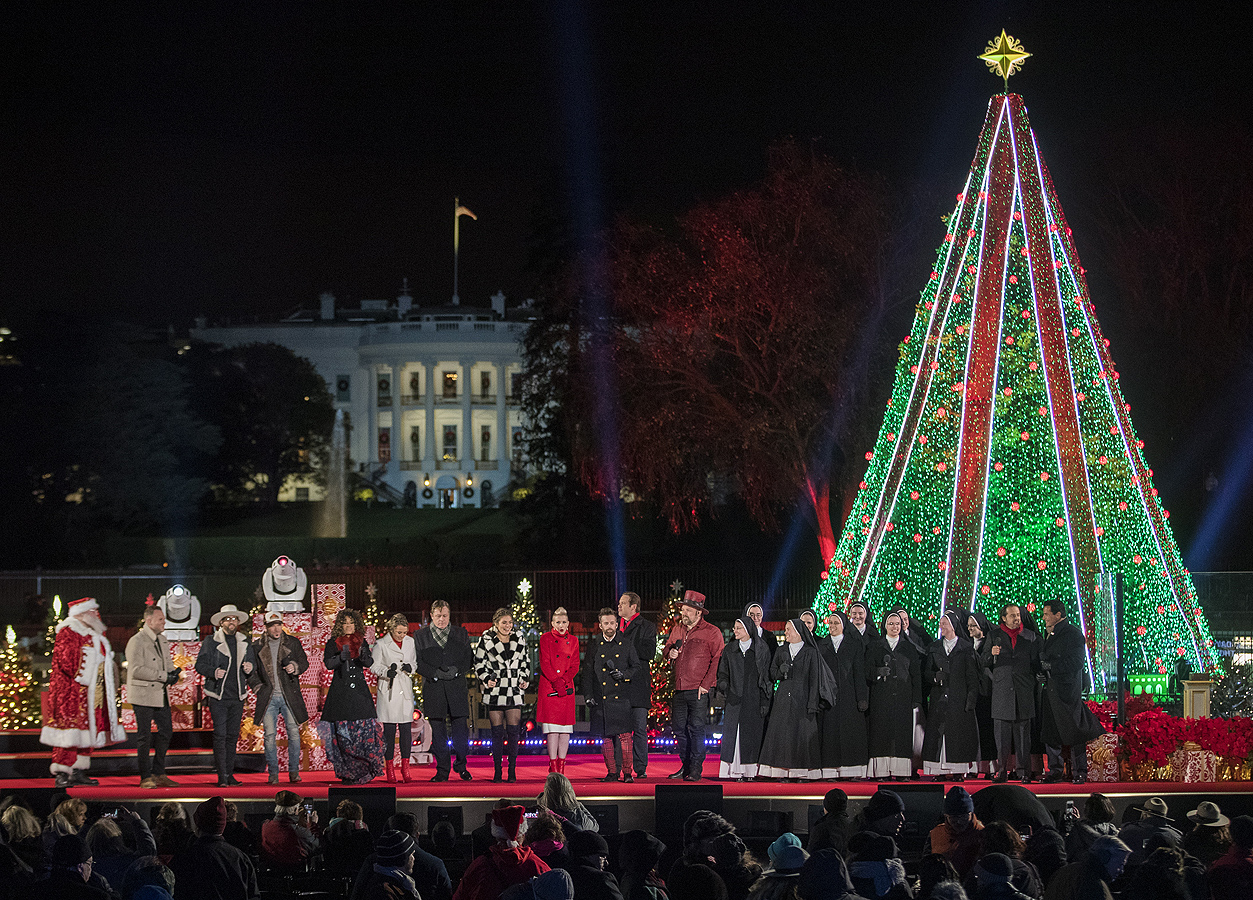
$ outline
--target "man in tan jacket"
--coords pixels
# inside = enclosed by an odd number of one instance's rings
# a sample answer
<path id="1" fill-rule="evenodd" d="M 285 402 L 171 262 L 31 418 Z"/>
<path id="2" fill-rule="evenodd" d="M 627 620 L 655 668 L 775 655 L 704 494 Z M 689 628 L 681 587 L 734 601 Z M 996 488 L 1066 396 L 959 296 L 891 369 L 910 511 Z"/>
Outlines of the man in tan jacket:
<path id="1" fill-rule="evenodd" d="M 142 629 L 128 641 L 126 648 L 127 674 L 127 695 L 135 714 L 137 730 L 138 757 L 142 789 L 176 786 L 176 782 L 164 775 L 165 757 L 172 737 L 172 720 L 167 687 L 178 682 L 182 669 L 173 665 L 165 632 L 164 612 L 157 605 L 145 608 Z M 151 727 L 156 721 L 155 760 L 149 758 L 149 748 L 153 743 Z"/>

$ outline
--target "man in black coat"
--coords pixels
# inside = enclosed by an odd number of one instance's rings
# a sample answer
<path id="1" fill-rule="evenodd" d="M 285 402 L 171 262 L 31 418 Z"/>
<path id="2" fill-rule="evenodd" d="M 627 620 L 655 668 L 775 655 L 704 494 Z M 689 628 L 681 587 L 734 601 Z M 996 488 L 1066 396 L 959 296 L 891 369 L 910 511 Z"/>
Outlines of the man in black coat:
<path id="1" fill-rule="evenodd" d="M 640 667 L 639 673 L 631 682 L 629 690 L 633 720 L 633 744 L 632 753 L 635 778 L 645 779 L 648 757 L 648 713 L 651 703 L 651 663 L 656 655 L 657 628 L 654 623 L 641 615 L 641 600 L 638 594 L 626 591 L 619 599 L 618 610 L 621 633 L 634 646 Z"/>
<path id="2" fill-rule="evenodd" d="M 1026 784 L 1031 782 L 1030 740 L 1032 719 L 1036 714 L 1034 697 L 1039 667 L 1040 642 L 1036 634 L 1023 626 L 1020 607 L 1013 603 L 1003 606 L 999 625 L 993 629 L 984 644 L 982 662 L 992 673 L 992 715 L 999 761 L 995 781 L 999 783 L 1008 780 L 1008 761 L 1011 751 L 1015 754 L 1020 780 Z"/>
<path id="3" fill-rule="evenodd" d="M 468 632 L 463 627 L 451 624 L 450 608 L 447 602 L 438 600 L 431 604 L 431 623 L 415 633 L 416 667 L 423 680 L 424 713 L 430 722 L 432 734 L 432 752 L 436 760 L 437 770 L 431 781 L 447 781 L 452 767 L 448 745 L 448 727 L 445 721 L 450 719 L 456 760 L 455 768 L 462 780 L 472 780 L 467 767 L 468 749 L 468 718 L 470 713 L 466 675 L 472 670 L 474 660 Z"/>
<path id="4" fill-rule="evenodd" d="M 1047 629 L 1040 655 L 1040 665 L 1046 679 L 1042 699 L 1042 736 L 1047 754 L 1049 771 L 1044 780 L 1049 783 L 1064 780 L 1064 768 L 1061 755 L 1063 747 L 1070 747 L 1073 783 L 1082 785 L 1087 779 L 1087 743 L 1104 732 L 1099 722 L 1083 702 L 1083 692 L 1090 684 L 1087 671 L 1086 640 L 1081 630 L 1068 620 L 1065 605 L 1061 600 L 1051 599 L 1044 602 L 1043 615 Z"/>
<path id="5" fill-rule="evenodd" d="M 600 610 L 598 617 L 601 634 L 589 637 L 585 662 L 581 669 L 583 676 L 583 691 L 587 704 L 592 707 L 593 733 L 600 732 L 607 774 L 601 781 L 616 781 L 620 775 L 623 782 L 633 782 L 626 744 L 633 727 L 631 688 L 641 668 L 633 645 L 618 629 L 619 620 L 613 609 L 607 607 Z"/>
<path id="6" fill-rule="evenodd" d="M 300 639 L 285 632 L 281 612 L 271 611 L 265 614 L 265 637 L 253 644 L 257 663 L 249 683 L 256 695 L 254 723 L 264 728 L 264 748 L 270 785 L 279 782 L 279 763 L 277 751 L 277 723 L 279 715 L 284 718 L 288 737 L 288 775 L 292 784 L 301 781 L 299 760 L 301 756 L 300 729 L 309 719 L 300 684 L 300 676 L 310 667 Z"/>
<path id="7" fill-rule="evenodd" d="M 250 900 L 259 894 L 256 870 L 250 858 L 241 851 L 226 842 L 223 837 L 227 816 L 225 802 L 219 795 L 208 799 L 198 806 L 193 816 L 198 836 L 183 850 L 173 855 L 169 868 L 174 872 L 179 900 Z"/>
<path id="8" fill-rule="evenodd" d="M 564 867 L 571 877 L 574 887 L 574 896 L 582 900 L 623 900 L 616 878 L 607 868 L 608 856 L 608 845 L 605 839 L 595 832 L 581 831 L 576 833 L 569 839 L 568 846 L 571 856 L 570 862 Z"/>

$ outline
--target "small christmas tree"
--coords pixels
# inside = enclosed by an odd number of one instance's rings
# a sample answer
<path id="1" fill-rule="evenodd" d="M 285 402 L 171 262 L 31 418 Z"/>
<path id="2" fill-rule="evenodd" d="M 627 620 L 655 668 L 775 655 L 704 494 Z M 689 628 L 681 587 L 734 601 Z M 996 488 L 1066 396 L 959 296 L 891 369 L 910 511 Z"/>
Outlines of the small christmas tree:
<path id="1" fill-rule="evenodd" d="M 516 587 L 515 599 L 511 606 L 515 632 L 526 644 L 533 683 L 537 681 L 539 666 L 539 640 L 541 632 L 539 619 L 533 598 L 533 588 L 528 579 L 523 578 Z M 527 704 L 522 711 L 524 720 L 532 719 L 536 713 L 533 705 Z"/>
<path id="2" fill-rule="evenodd" d="M 13 627 L 9 626 L 6 632 L 6 643 L 0 657 L 0 731 L 39 727 L 42 718 L 40 702 L 41 681 L 32 669 L 29 654 L 19 645 Z"/>
<path id="3" fill-rule="evenodd" d="M 365 590 L 368 600 L 363 616 L 366 627 L 374 625 L 376 637 L 385 634 L 387 621 L 390 617 L 389 613 L 377 603 L 377 588 L 372 581 L 366 586 Z"/>
<path id="4" fill-rule="evenodd" d="M 650 665 L 651 685 L 651 703 L 648 716 L 650 728 L 659 729 L 668 723 L 670 715 L 670 701 L 673 695 L 673 666 L 662 656 L 661 652 L 678 617 L 680 604 L 684 591 L 684 584 L 677 579 L 670 586 L 670 595 L 658 621 L 657 636 L 657 653 Z"/>

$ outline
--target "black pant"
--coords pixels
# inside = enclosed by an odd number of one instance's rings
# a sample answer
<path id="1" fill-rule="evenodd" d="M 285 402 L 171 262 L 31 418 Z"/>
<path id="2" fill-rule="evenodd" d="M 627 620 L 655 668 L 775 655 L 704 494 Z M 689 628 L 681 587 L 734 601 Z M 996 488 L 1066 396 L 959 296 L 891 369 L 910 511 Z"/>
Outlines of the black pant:
<path id="1" fill-rule="evenodd" d="M 383 724 L 383 734 L 385 749 L 385 757 L 389 760 L 394 759 L 395 749 L 395 739 L 397 728 L 399 726 L 401 759 L 406 761 L 410 758 L 412 746 L 412 723 L 394 723 L 388 722 Z"/>
<path id="2" fill-rule="evenodd" d="M 1072 766 L 1071 773 L 1073 778 L 1087 778 L 1088 770 L 1086 744 L 1081 743 L 1069 746 Z M 1046 744 L 1046 753 L 1048 760 L 1049 774 L 1064 772 L 1064 767 L 1061 754 L 1064 747 L 1058 746 L 1053 746 Z"/>
<path id="3" fill-rule="evenodd" d="M 635 774 L 641 777 L 645 775 L 648 758 L 648 707 L 632 707 L 633 725 L 633 761 Z"/>
<path id="4" fill-rule="evenodd" d="M 706 753 L 705 739 L 709 700 L 708 695 L 697 697 L 698 690 L 675 691 L 672 700 L 672 727 L 675 735 L 678 753 L 682 761 L 684 772 L 691 774 L 701 774 Z"/>
<path id="5" fill-rule="evenodd" d="M 215 764 L 219 779 L 223 779 L 234 774 L 236 751 L 240 733 L 244 704 L 243 700 L 216 700 L 210 697 L 208 701 L 214 727 L 213 745 Z"/>
<path id="6" fill-rule="evenodd" d="M 165 757 L 172 738 L 172 716 L 167 697 L 166 705 L 159 707 L 133 705 L 137 731 L 138 762 L 141 779 L 146 779 L 154 775 L 165 775 Z M 157 727 L 157 733 L 154 742 L 150 727 L 155 720 Z M 155 747 L 155 760 L 149 757 L 149 747 Z"/>
<path id="7" fill-rule="evenodd" d="M 1017 769 L 1020 776 L 1024 777 L 1031 772 L 1030 745 L 1031 719 L 1010 720 L 994 719 L 994 729 L 999 765 L 998 772 L 1008 772 L 1008 760 L 1012 751 L 1016 757 Z"/>
<path id="8" fill-rule="evenodd" d="M 448 744 L 448 733 L 446 720 L 442 718 L 430 718 L 432 734 L 432 752 L 436 760 L 437 769 L 435 774 L 447 776 L 451 767 L 451 762 Z M 456 771 L 466 771 L 468 754 L 468 720 L 463 717 L 451 717 L 453 747 L 456 757 Z"/>

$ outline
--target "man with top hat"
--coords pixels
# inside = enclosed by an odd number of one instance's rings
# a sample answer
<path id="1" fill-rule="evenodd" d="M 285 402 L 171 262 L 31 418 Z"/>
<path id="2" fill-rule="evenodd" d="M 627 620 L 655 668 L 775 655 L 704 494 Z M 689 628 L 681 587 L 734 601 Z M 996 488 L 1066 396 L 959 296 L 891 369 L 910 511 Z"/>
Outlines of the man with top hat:
<path id="1" fill-rule="evenodd" d="M 687 590 L 679 610 L 680 623 L 673 628 L 662 650 L 662 657 L 674 664 L 674 692 L 672 700 L 672 725 L 682 766 L 668 778 L 700 781 L 706 751 L 705 737 L 710 691 L 716 686 L 718 665 L 724 645 L 721 632 L 716 626 L 704 621 L 706 596 L 698 592 Z"/>
<path id="2" fill-rule="evenodd" d="M 284 631 L 281 612 L 272 611 L 265 614 L 265 636 L 254 649 L 257 662 L 251 681 L 256 697 L 253 721 L 264 728 L 264 747 L 269 784 L 278 784 L 280 769 L 277 748 L 277 723 L 280 716 L 284 719 L 288 740 L 288 771 L 290 783 L 301 782 L 300 769 L 301 744 L 300 729 L 309 718 L 300 687 L 300 676 L 310 667 L 304 649 L 297 637 Z"/>
<path id="3" fill-rule="evenodd" d="M 257 667 L 253 645 L 238 629 L 244 615 L 234 604 L 228 604 L 210 618 L 215 630 L 210 638 L 202 643 L 194 668 L 204 678 L 204 691 L 207 695 L 214 728 L 214 755 L 219 787 L 240 785 L 233 772 L 249 678 Z"/>
<path id="4" fill-rule="evenodd" d="M 136 722 L 140 787 L 145 789 L 176 786 L 176 782 L 165 775 L 165 758 L 172 736 L 172 716 L 167 687 L 178 683 L 182 670 L 173 663 L 165 633 L 166 618 L 160 605 L 145 606 L 142 627 L 126 644 L 127 677 L 127 698 L 132 705 Z M 150 726 L 155 722 L 158 728 L 155 743 L 155 759 L 149 758 L 149 747 L 154 744 Z"/>
<path id="5" fill-rule="evenodd" d="M 92 749 L 125 740 L 125 732 L 117 717 L 114 655 L 94 598 L 82 598 L 69 603 L 67 619 L 57 625 L 51 665 L 48 714 L 40 736 L 40 743 L 53 748 L 50 770 L 59 788 L 74 785 L 95 785 L 99 782 L 86 775 Z"/>

